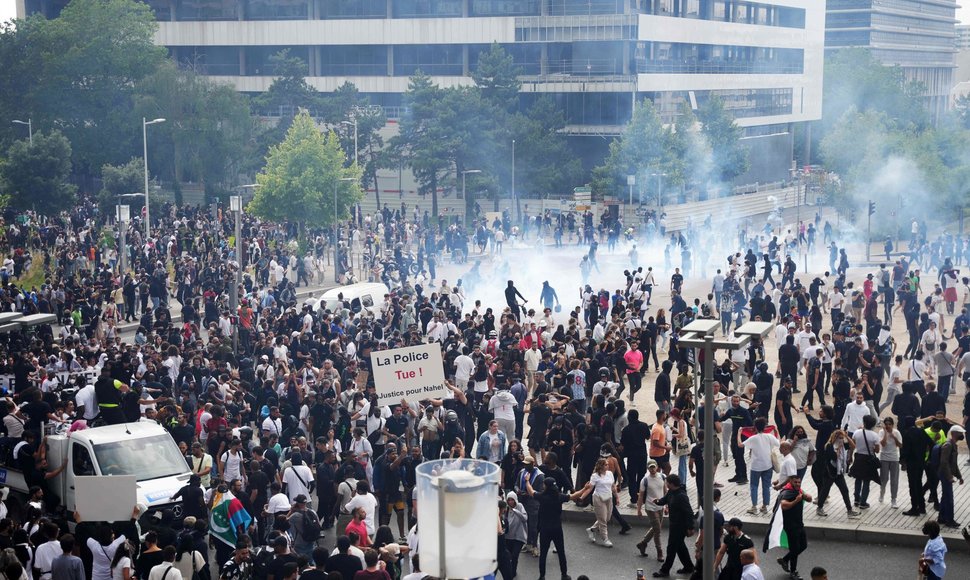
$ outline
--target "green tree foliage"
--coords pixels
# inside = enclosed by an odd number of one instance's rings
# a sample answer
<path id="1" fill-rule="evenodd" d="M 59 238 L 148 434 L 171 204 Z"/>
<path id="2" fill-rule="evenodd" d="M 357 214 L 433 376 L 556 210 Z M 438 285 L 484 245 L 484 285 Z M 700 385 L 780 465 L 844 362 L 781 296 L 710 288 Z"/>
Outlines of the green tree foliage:
<path id="1" fill-rule="evenodd" d="M 0 166 L 0 173 L 5 193 L 10 196 L 10 206 L 21 210 L 34 209 L 44 215 L 51 216 L 74 206 L 76 187 L 68 182 L 71 171 L 71 145 L 64 135 L 55 130 L 49 133 L 38 132 L 34 133 L 32 145 L 28 140 L 17 141 L 8 149 L 7 157 Z"/>
<path id="2" fill-rule="evenodd" d="M 519 68 L 515 66 L 513 57 L 497 43 L 493 43 L 488 51 L 481 54 L 478 61 L 478 66 L 472 71 L 471 75 L 484 100 L 498 107 L 504 111 L 510 113 L 516 110 L 518 103 L 518 97 L 521 84 L 518 78 L 521 72 Z"/>
<path id="3" fill-rule="evenodd" d="M 359 172 L 355 167 L 344 167 L 345 153 L 341 148 L 337 136 L 331 132 L 324 137 L 306 110 L 298 113 L 281 143 L 271 148 L 264 168 L 257 176 L 258 189 L 247 209 L 256 215 L 270 221 L 292 221 L 301 225 L 318 226 L 334 223 L 334 218 L 345 219 L 349 216 L 349 208 L 361 199 L 361 192 L 358 184 Z M 337 191 L 336 208 L 334 204 L 334 187 Z M 351 177 L 354 181 L 340 181 Z"/>
<path id="4" fill-rule="evenodd" d="M 531 194 L 567 194 L 580 182 L 582 171 L 581 163 L 569 149 L 566 136 L 562 132 L 566 124 L 565 116 L 550 98 L 542 97 L 536 101 L 526 114 L 516 114 L 510 122 L 516 141 L 516 188 L 519 192 Z"/>
<path id="5" fill-rule="evenodd" d="M 165 49 L 154 44 L 154 35 L 157 25 L 149 7 L 133 0 L 72 0 L 56 19 L 48 20 L 40 16 L 32 16 L 4 30 L 0 42 L 0 57 L 5 64 L 13 63 L 14 74 L 24 76 L 0 92 L 0 110 L 19 110 L 18 116 L 30 115 L 38 129 L 57 125 L 73 146 L 75 171 L 88 175 L 97 174 L 104 163 L 126 160 L 140 137 L 140 128 L 133 110 L 133 99 L 139 82 L 154 71 L 165 58 Z"/>
<path id="6" fill-rule="evenodd" d="M 683 137 L 664 124 L 651 100 L 645 99 L 637 104 L 633 117 L 619 138 L 610 143 L 609 152 L 604 164 L 594 169 L 591 185 L 594 196 L 617 195 L 626 190 L 627 176 L 635 175 L 638 183 L 646 183 L 652 173 L 667 173 L 666 183 L 683 181 L 683 171 L 676 152 L 684 150 Z"/>
<path id="7" fill-rule="evenodd" d="M 748 150 L 741 145 L 743 130 L 735 122 L 733 117 L 727 112 L 721 99 L 715 96 L 710 98 L 698 109 L 697 118 L 701 124 L 701 132 L 705 139 L 710 153 L 710 173 L 709 178 L 728 185 L 737 177 L 745 173 L 749 169 Z"/>
<path id="8" fill-rule="evenodd" d="M 144 189 L 143 158 L 137 157 L 122 165 L 114 165 L 106 164 L 101 171 L 102 187 L 98 197 L 99 204 L 103 212 L 113 214 L 112 207 L 119 204 L 119 195 L 140 192 Z M 131 197 L 121 200 L 122 204 L 131 206 L 133 215 L 137 214 L 139 208 L 143 206 L 143 198 L 137 197 Z"/>
<path id="9" fill-rule="evenodd" d="M 404 98 L 405 105 L 411 112 L 399 121 L 399 134 L 391 139 L 390 144 L 398 158 L 411 169 L 422 191 L 432 194 L 432 213 L 437 216 L 437 191 L 440 179 L 450 166 L 448 142 L 449 130 L 442 124 L 439 106 L 445 94 L 428 76 L 419 72 L 409 79 L 409 87 Z"/>
<path id="10" fill-rule="evenodd" d="M 202 183 L 209 197 L 221 195 L 246 163 L 250 150 L 253 125 L 247 98 L 237 92 L 230 85 L 216 83 L 190 70 L 179 69 L 172 62 L 166 62 L 141 83 L 135 110 L 143 118 L 163 117 L 167 122 L 150 127 L 150 168 L 165 179 L 176 183 L 191 182 Z"/>

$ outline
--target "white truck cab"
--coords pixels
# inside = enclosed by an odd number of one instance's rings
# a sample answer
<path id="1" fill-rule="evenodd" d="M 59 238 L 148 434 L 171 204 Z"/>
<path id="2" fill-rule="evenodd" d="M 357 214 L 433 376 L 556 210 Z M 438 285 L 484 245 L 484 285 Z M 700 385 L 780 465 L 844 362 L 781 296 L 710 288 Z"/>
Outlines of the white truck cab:
<path id="1" fill-rule="evenodd" d="M 48 482 L 52 491 L 59 495 L 62 502 L 69 511 L 75 511 L 75 476 L 99 476 L 132 475 L 137 476 L 137 502 L 146 506 L 149 512 L 165 508 L 172 509 L 177 517 L 181 515 L 181 501 L 171 502 L 170 497 L 187 482 L 191 474 L 185 460 L 171 435 L 161 426 L 153 421 L 140 422 L 90 428 L 66 435 L 58 434 L 47 436 L 49 469 L 57 469 L 67 460 L 66 470 Z M 28 487 L 21 471 L 10 465 L 0 467 L 0 481 L 15 491 L 27 493 Z"/>

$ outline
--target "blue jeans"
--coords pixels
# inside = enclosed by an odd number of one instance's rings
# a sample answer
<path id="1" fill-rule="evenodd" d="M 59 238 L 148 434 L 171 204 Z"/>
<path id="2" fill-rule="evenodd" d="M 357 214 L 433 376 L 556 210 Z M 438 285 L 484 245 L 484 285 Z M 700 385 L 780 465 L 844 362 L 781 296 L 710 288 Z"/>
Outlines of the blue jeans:
<path id="1" fill-rule="evenodd" d="M 752 505 L 757 505 L 757 501 L 759 482 L 762 488 L 762 505 L 767 506 L 770 500 L 772 468 L 762 471 L 751 470 L 750 477 L 750 488 Z"/>
<path id="2" fill-rule="evenodd" d="M 857 478 L 855 480 L 854 489 L 855 501 L 859 504 L 867 504 L 870 490 L 870 483 L 869 479 Z"/>
<path id="3" fill-rule="evenodd" d="M 688 463 L 689 455 L 683 455 L 678 457 L 678 476 L 682 482 L 686 482 L 688 474 Z"/>
<path id="4" fill-rule="evenodd" d="M 941 490 L 939 506 L 939 520 L 945 522 L 950 522 L 954 521 L 954 506 L 953 483 L 941 477 L 940 482 Z"/>

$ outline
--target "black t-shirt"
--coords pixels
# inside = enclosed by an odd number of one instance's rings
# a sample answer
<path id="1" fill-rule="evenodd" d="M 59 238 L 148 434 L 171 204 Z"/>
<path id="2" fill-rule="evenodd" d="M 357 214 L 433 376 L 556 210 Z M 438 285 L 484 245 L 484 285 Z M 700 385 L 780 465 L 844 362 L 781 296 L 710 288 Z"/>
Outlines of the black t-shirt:
<path id="1" fill-rule="evenodd" d="M 51 406 L 42 400 L 40 401 L 33 401 L 26 404 L 21 407 L 21 412 L 28 417 L 24 425 L 25 429 L 35 431 L 39 430 L 42 423 L 47 420 L 48 414 L 52 412 Z"/>
<path id="2" fill-rule="evenodd" d="M 724 543 L 726 547 L 726 553 L 727 559 L 725 564 L 725 568 L 737 573 L 735 577 L 739 577 L 743 567 L 740 561 L 740 553 L 744 550 L 754 548 L 754 544 L 750 537 L 743 533 L 740 537 L 728 534 L 724 538 Z"/>
<path id="3" fill-rule="evenodd" d="M 568 495 L 561 493 L 549 493 L 544 492 L 533 495 L 538 503 L 538 525 L 539 529 L 559 529 L 562 525 L 562 504 L 569 500 Z"/>
<path id="4" fill-rule="evenodd" d="M 276 554 L 268 564 L 267 567 L 267 575 L 272 575 L 275 580 L 281 580 L 285 578 L 284 569 L 287 563 L 291 563 L 296 564 L 298 559 L 297 555 L 293 553 L 288 553 L 284 554 Z"/>
<path id="5" fill-rule="evenodd" d="M 393 415 L 386 419 L 386 427 L 389 433 L 402 438 L 406 432 L 408 424 L 408 419 L 403 415 L 400 417 Z"/>
<path id="6" fill-rule="evenodd" d="M 328 558 L 325 568 L 327 572 L 340 572 L 341 576 L 346 579 L 352 579 L 357 571 L 364 570 L 359 558 L 349 554 L 339 554 L 339 553 Z"/>
<path id="7" fill-rule="evenodd" d="M 309 415 L 313 420 L 313 438 L 326 436 L 332 424 L 333 408 L 325 404 L 318 404 L 310 407 L 309 411 Z"/>
<path id="8" fill-rule="evenodd" d="M 804 499 L 801 502 L 787 510 L 782 510 L 784 528 L 787 530 L 800 530 L 803 526 L 803 515 Z M 790 488 L 787 488 L 782 490 L 779 496 L 779 501 L 792 501 L 798 496 L 799 492 Z"/>
<path id="9" fill-rule="evenodd" d="M 102 406 L 109 404 L 113 404 L 117 405 L 121 403 L 121 392 L 115 388 L 113 379 L 109 376 L 100 376 L 95 383 L 95 390 L 98 403 Z"/>
<path id="10" fill-rule="evenodd" d="M 301 573 L 299 577 L 300 580 L 328 580 L 328 574 L 322 570 L 314 569 L 312 570 L 306 570 Z"/>

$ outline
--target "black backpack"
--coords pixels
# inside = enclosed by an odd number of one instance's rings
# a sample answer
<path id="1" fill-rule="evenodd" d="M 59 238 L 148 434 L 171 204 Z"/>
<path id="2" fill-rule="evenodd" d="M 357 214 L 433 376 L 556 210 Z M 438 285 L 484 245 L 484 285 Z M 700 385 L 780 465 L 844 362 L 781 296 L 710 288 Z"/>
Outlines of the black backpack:
<path id="1" fill-rule="evenodd" d="M 320 535 L 323 529 L 320 521 L 316 513 L 312 510 L 308 508 L 304 513 L 302 534 L 305 540 L 315 541 Z"/>

